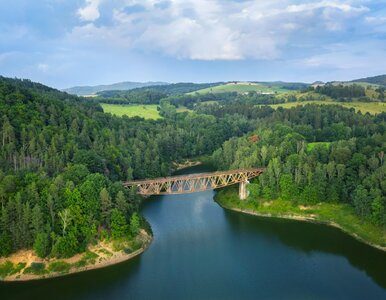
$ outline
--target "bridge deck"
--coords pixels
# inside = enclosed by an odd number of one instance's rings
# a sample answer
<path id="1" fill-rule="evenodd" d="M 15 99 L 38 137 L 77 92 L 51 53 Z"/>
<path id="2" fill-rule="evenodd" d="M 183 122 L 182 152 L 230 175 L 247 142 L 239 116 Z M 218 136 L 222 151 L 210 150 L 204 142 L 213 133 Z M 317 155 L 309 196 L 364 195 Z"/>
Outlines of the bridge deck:
<path id="1" fill-rule="evenodd" d="M 146 179 L 133 181 L 123 182 L 124 186 L 138 185 L 143 184 L 157 183 L 161 183 L 179 180 L 184 180 L 199 179 L 222 175 L 229 175 L 241 173 L 257 172 L 255 171 L 261 172 L 265 169 L 263 168 L 249 168 L 247 169 L 241 169 L 225 171 L 208 172 L 200 173 L 196 173 L 185 175 L 180 175 L 167 177 L 163 177 L 151 179 Z"/>
<path id="2" fill-rule="evenodd" d="M 247 180 L 260 175 L 264 170 L 264 168 L 252 168 L 248 169 L 241 169 L 235 170 L 200 173 L 159 178 L 125 182 L 122 184 L 128 188 L 132 188 L 136 187 L 139 194 L 146 195 L 175 194 L 189 193 L 213 189 L 247 181 Z"/>

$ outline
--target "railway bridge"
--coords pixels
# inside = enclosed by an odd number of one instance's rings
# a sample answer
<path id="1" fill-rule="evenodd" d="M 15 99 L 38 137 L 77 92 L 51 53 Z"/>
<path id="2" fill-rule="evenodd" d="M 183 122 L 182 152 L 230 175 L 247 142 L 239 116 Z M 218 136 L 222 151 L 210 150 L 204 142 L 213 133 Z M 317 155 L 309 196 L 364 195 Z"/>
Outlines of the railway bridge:
<path id="1" fill-rule="evenodd" d="M 197 192 L 219 188 L 239 183 L 239 197 L 243 200 L 247 198 L 248 194 L 246 187 L 250 179 L 258 176 L 264 172 L 264 168 L 252 168 L 248 169 L 240 169 L 236 170 L 201 173 L 152 179 L 124 182 L 123 185 L 129 189 L 136 188 L 138 194 L 145 195 L 181 194 Z"/>

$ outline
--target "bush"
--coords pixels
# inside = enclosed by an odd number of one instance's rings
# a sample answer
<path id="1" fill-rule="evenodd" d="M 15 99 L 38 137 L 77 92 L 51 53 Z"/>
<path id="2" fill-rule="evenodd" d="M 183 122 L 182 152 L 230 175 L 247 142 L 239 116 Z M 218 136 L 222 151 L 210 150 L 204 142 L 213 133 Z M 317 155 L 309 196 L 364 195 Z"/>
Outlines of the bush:
<path id="1" fill-rule="evenodd" d="M 68 263 L 63 261 L 57 261 L 49 264 L 48 269 L 51 272 L 64 273 L 68 273 L 71 268 L 71 264 Z"/>
<path id="2" fill-rule="evenodd" d="M 6 261 L 6 262 L 0 265 L 0 278 L 2 279 L 11 274 L 14 268 L 13 265 L 13 263 L 9 261 Z"/>
<path id="3" fill-rule="evenodd" d="M 55 257 L 61 258 L 65 258 L 74 256 L 75 254 L 79 252 L 79 244 L 75 236 L 71 231 L 70 233 L 63 237 L 59 237 L 56 241 L 53 247 L 52 252 L 51 254 Z"/>
<path id="4" fill-rule="evenodd" d="M 83 267 L 90 264 L 95 264 L 96 258 L 100 257 L 95 253 L 90 251 L 88 251 L 83 255 L 82 259 L 75 263 L 74 266 L 77 268 Z"/>
<path id="5" fill-rule="evenodd" d="M 24 274 L 31 274 L 38 275 L 42 275 L 47 273 L 47 270 L 45 269 L 45 265 L 44 263 L 36 262 L 32 262 L 30 266 L 24 270 Z"/>

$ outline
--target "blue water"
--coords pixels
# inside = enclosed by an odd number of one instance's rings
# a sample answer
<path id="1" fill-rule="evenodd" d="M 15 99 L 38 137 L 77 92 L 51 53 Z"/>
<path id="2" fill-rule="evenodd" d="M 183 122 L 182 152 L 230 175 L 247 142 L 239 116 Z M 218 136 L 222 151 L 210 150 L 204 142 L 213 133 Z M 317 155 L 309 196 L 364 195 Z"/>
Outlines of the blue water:
<path id="1" fill-rule="evenodd" d="M 115 266 L 65 277 L 33 282 L 0 284 L 0 299 L 199 299 L 386 299 L 386 254 L 361 243 L 334 228 L 321 225 L 285 220 L 255 217 L 224 210 L 213 201 L 214 191 L 190 194 L 152 197 L 146 200 L 142 208 L 142 212 L 150 223 L 154 234 L 154 239 L 148 250 L 141 256 Z M 204 171 L 201 167 L 190 168 L 188 172 L 199 172 Z"/>

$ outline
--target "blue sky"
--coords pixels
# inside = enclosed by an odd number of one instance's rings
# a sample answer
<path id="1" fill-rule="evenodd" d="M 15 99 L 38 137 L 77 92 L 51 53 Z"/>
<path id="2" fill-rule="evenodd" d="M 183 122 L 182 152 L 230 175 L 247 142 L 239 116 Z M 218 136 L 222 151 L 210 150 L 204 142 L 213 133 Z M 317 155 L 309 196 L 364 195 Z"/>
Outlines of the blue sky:
<path id="1" fill-rule="evenodd" d="M 81 85 L 103 84 L 124 81 L 208 82 L 238 80 L 271 81 L 275 80 L 312 82 L 318 80 L 345 80 L 386 73 L 386 1 L 353 0 L 349 1 L 333 0 L 312 1 L 308 0 L 169 0 L 0 0 L 0 74 L 4 76 L 26 78 L 59 88 Z"/>

